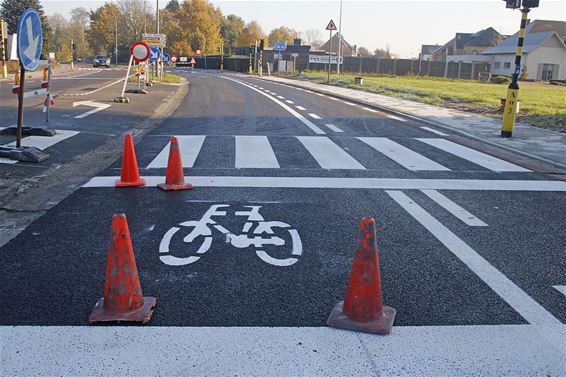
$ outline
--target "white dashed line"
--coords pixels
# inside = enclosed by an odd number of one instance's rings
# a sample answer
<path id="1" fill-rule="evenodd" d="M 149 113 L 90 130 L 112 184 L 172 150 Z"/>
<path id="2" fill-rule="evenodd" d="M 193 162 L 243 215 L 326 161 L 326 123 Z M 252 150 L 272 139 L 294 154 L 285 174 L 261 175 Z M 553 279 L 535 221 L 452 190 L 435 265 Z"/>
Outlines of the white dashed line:
<path id="1" fill-rule="evenodd" d="M 407 122 L 408 121 L 404 119 L 393 115 L 387 115 L 388 118 L 403 122 Z"/>
<path id="2" fill-rule="evenodd" d="M 421 126 L 420 128 L 436 134 L 443 136 L 449 136 L 449 135 L 440 131 L 434 129 L 428 128 L 430 127 Z"/>
<path id="3" fill-rule="evenodd" d="M 363 109 L 370 112 L 374 113 L 378 113 L 378 111 L 367 107 L 362 107 L 362 109 Z"/>
<path id="4" fill-rule="evenodd" d="M 338 133 L 342 133 L 344 131 L 342 130 L 336 126 L 332 124 L 325 124 L 326 128 L 327 127 L 333 131 Z"/>
<path id="5" fill-rule="evenodd" d="M 322 119 L 321 117 L 316 114 L 312 113 L 307 114 L 312 117 L 314 119 Z"/>
<path id="6" fill-rule="evenodd" d="M 277 96 L 277 98 L 281 99 L 285 99 L 285 97 L 281 96 Z"/>
<path id="7" fill-rule="evenodd" d="M 307 110 L 303 107 L 301 106 L 297 106 L 295 107 L 299 110 L 303 110 L 301 111 Z"/>
<path id="8" fill-rule="evenodd" d="M 290 100 L 286 100 L 286 102 L 290 104 L 294 104 L 294 102 Z"/>

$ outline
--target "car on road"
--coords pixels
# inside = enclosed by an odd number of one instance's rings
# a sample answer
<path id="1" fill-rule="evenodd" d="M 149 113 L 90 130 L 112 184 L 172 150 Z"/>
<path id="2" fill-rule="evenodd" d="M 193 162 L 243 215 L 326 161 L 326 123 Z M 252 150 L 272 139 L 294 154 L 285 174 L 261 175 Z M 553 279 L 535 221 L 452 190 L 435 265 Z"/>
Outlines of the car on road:
<path id="1" fill-rule="evenodd" d="M 93 60 L 93 67 L 105 66 L 105 67 L 109 68 L 110 66 L 110 58 L 106 56 L 102 55 L 97 55 Z"/>

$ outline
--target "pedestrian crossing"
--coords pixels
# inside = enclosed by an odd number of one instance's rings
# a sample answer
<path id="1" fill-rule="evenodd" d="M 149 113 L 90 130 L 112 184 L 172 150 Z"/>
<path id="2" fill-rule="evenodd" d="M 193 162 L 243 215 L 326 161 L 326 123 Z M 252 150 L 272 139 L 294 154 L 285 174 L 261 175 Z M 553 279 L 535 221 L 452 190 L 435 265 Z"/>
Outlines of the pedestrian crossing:
<path id="1" fill-rule="evenodd" d="M 289 154 L 300 155 L 301 151 L 295 148 L 303 148 L 306 153 L 302 152 L 307 160 L 310 156 L 320 169 L 339 170 L 367 170 L 377 160 L 384 158 L 390 160 L 401 168 L 411 171 L 452 171 L 462 160 L 476 165 L 479 171 L 484 170 L 496 172 L 528 172 L 529 170 L 514 164 L 441 138 L 418 138 L 412 139 L 437 149 L 432 151 L 429 147 L 422 151 L 413 150 L 419 146 L 410 140 L 396 141 L 383 137 L 363 137 L 334 139 L 324 136 L 271 137 L 265 136 L 233 136 L 233 145 L 226 145 L 226 137 L 198 135 L 178 135 L 177 137 L 184 167 L 191 168 L 195 166 L 204 144 L 209 148 L 217 148 L 223 152 L 233 150 L 232 165 L 225 168 L 268 169 L 287 168 L 284 162 L 289 159 Z M 148 169 L 166 168 L 168 160 L 169 142 L 147 166 Z M 365 152 L 361 153 L 357 150 L 365 148 Z M 447 167 L 446 161 L 454 162 Z M 344 143 L 349 146 L 339 146 Z M 469 168 L 459 168 L 464 170 Z"/>
<path id="2" fill-rule="evenodd" d="M 60 142 L 79 134 L 79 131 L 61 130 L 56 130 L 56 134 L 53 136 L 27 136 L 22 139 L 22 147 L 33 147 L 37 148 L 41 150 L 45 150 L 55 145 Z M 6 157 L 0 157 L 0 164 L 15 164 L 19 162 Z M 5 145 L 9 147 L 14 147 L 17 145 L 15 141 Z"/>

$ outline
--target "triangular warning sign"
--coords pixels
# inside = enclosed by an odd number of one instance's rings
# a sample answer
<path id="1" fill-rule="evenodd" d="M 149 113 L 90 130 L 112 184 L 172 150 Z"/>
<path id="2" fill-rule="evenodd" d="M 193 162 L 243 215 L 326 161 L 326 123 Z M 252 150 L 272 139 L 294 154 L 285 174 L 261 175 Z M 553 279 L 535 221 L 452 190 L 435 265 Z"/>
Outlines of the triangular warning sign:
<path id="1" fill-rule="evenodd" d="M 192 58 L 189 64 L 196 64 L 196 62 L 194 58 Z"/>
<path id="2" fill-rule="evenodd" d="M 327 25 L 326 30 L 335 30 L 333 31 L 337 30 L 337 28 L 333 20 L 330 20 L 329 24 Z"/>

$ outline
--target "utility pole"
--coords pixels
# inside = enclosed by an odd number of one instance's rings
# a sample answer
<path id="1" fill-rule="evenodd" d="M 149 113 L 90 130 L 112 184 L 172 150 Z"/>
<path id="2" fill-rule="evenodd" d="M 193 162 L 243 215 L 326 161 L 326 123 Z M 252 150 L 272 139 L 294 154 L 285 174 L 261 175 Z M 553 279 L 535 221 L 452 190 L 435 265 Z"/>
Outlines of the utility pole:
<path id="1" fill-rule="evenodd" d="M 249 60 L 248 73 L 251 74 L 253 73 L 252 66 L 252 57 L 253 45 L 250 45 L 249 48 Z"/>
<path id="2" fill-rule="evenodd" d="M 74 42 L 72 38 L 70 41 L 71 57 L 71 69 L 74 69 Z"/>
<path id="3" fill-rule="evenodd" d="M 118 30 L 117 15 L 115 15 L 115 52 L 115 63 L 117 66 L 118 62 Z"/>
<path id="4" fill-rule="evenodd" d="M 342 15 L 342 6 L 343 2 L 344 1 L 340 0 L 340 5 L 339 24 L 339 37 L 338 56 L 337 71 L 337 75 L 341 74 L 340 73 L 340 64 L 342 53 L 342 31 L 341 27 Z"/>
<path id="5" fill-rule="evenodd" d="M 508 87 L 504 110 L 501 132 L 501 137 L 511 137 L 515 123 L 518 106 L 519 87 L 518 80 L 521 69 L 521 61 L 526 29 L 527 18 L 530 8 L 539 7 L 539 0 L 522 0 L 521 19 L 520 27 L 515 58 L 515 69 L 512 75 L 512 81 Z M 506 8 L 516 9 L 521 7 L 521 0 L 506 0 Z"/>
<path id="6" fill-rule="evenodd" d="M 224 45 L 222 44 L 220 48 L 221 57 L 220 68 L 221 73 L 224 69 Z"/>

